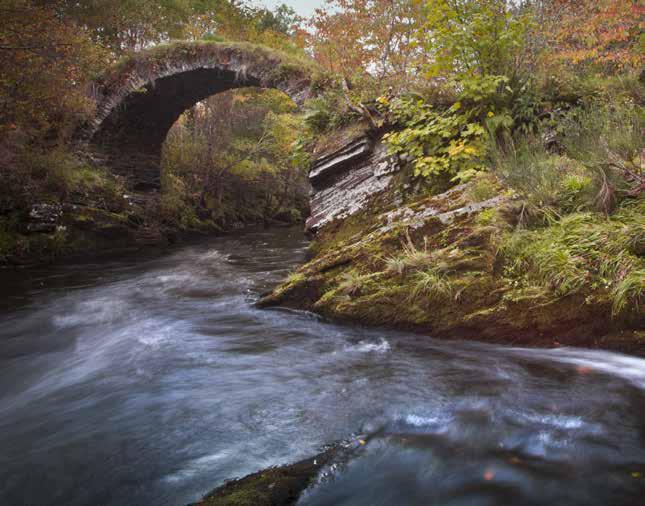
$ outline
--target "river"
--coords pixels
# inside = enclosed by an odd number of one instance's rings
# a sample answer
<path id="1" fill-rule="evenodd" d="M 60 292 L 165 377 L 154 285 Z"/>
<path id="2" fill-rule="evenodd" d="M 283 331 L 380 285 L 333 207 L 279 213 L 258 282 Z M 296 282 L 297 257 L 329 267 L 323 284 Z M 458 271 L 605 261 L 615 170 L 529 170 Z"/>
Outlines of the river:
<path id="1" fill-rule="evenodd" d="M 368 442 L 332 468 L 299 500 L 301 505 L 598 505 L 645 504 L 645 360 L 609 352 L 571 349 L 529 350 L 468 342 L 442 341 L 408 333 L 331 324 L 305 312 L 254 309 L 253 301 L 305 258 L 307 241 L 297 229 L 275 229 L 217 238 L 163 253 L 0 272 L 0 505 L 184 505 L 230 478 L 314 455 L 326 443 L 362 437 Z"/>

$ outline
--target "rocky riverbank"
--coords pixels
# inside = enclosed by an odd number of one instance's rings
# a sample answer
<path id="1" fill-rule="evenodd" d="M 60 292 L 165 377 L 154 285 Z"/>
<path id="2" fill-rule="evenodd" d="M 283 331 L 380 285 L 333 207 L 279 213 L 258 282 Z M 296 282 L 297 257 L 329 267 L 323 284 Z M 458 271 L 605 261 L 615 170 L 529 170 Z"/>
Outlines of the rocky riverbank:
<path id="1" fill-rule="evenodd" d="M 17 265 L 45 263 L 82 254 L 104 254 L 153 246 L 161 246 L 174 243 L 181 235 L 190 232 L 165 224 L 154 217 L 154 209 L 158 208 L 160 199 L 158 194 L 123 193 L 117 201 L 113 200 L 108 204 L 84 196 L 76 199 L 37 202 L 24 209 L 14 209 L 4 223 L 4 230 L 0 231 L 0 263 Z M 204 226 L 203 232 L 217 231 Z M 200 233 L 197 228 L 191 233 Z"/>
<path id="2" fill-rule="evenodd" d="M 263 212 L 265 207 L 237 202 L 232 197 L 215 208 L 195 209 L 192 203 L 170 183 L 159 191 L 134 191 L 131 181 L 104 168 L 99 163 L 66 153 L 63 159 L 55 154 L 26 164 L 30 172 L 37 172 L 41 163 L 54 164 L 56 178 L 37 179 L 31 174 L 25 175 L 16 170 L 15 181 L 10 180 L 0 196 L 0 265 L 18 265 L 47 263 L 80 255 L 102 255 L 151 247 L 167 246 L 187 238 L 231 232 L 248 226 L 269 225 L 290 225 L 301 223 L 307 213 L 306 188 L 298 195 L 293 208 L 286 206 L 269 215 Z"/>
<path id="3" fill-rule="evenodd" d="M 574 212 L 551 224 L 525 227 L 527 202 L 515 191 L 492 174 L 482 174 L 466 184 L 458 185 L 442 192 L 420 191 L 405 177 L 401 161 L 386 157 L 382 145 L 376 141 L 369 150 L 361 149 L 361 141 L 354 140 L 333 153 L 322 156 L 312 172 L 313 195 L 312 216 L 307 224 L 316 234 L 312 247 L 313 259 L 290 276 L 288 280 L 260 301 L 261 306 L 285 306 L 311 310 L 333 319 L 402 328 L 444 338 L 465 338 L 519 345 L 550 346 L 570 345 L 609 348 L 640 354 L 645 353 L 642 295 L 644 258 L 643 199 L 634 199 L 609 217 L 593 212 Z"/>

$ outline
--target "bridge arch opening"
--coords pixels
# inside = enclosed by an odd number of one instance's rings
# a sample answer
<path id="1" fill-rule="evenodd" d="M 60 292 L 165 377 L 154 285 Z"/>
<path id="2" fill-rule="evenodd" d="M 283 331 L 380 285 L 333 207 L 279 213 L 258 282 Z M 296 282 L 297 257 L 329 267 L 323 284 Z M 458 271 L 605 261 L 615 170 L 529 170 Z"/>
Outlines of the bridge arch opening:
<path id="1" fill-rule="evenodd" d="M 161 152 L 164 141 L 170 129 L 184 112 L 211 96 L 237 88 L 255 87 L 280 89 L 300 106 L 309 95 L 311 81 L 308 69 L 268 50 L 246 45 L 242 46 L 217 43 L 179 43 L 171 46 L 142 51 L 107 74 L 97 85 L 97 113 L 81 135 L 110 169 L 128 178 L 133 189 L 142 191 L 159 189 Z"/>
<path id="2" fill-rule="evenodd" d="M 183 113 L 171 128 L 163 144 L 161 160 L 161 201 L 178 204 L 199 220 L 227 229 L 239 226 L 279 223 L 300 224 L 309 213 L 309 187 L 306 167 L 295 160 L 292 146 L 297 139 L 302 120 L 293 101 L 280 90 L 248 87 L 228 90 L 209 97 Z"/>

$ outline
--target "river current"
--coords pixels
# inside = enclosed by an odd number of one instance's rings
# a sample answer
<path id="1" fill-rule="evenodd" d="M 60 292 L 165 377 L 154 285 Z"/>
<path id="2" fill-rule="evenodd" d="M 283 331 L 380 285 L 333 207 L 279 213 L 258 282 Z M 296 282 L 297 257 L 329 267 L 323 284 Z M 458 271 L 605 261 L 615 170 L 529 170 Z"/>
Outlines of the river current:
<path id="1" fill-rule="evenodd" d="M 362 438 L 367 441 L 327 470 L 300 499 L 300 505 L 645 505 L 645 360 L 611 352 L 576 349 L 524 349 L 457 341 L 443 341 L 408 333 L 328 323 L 307 312 L 256 309 L 252 303 L 304 259 L 307 242 L 297 229 L 275 229 L 218 238 L 163 253 L 28 269 L 0 270 L 0 505 L 185 505 L 230 478 L 315 455 L 325 444 Z"/>

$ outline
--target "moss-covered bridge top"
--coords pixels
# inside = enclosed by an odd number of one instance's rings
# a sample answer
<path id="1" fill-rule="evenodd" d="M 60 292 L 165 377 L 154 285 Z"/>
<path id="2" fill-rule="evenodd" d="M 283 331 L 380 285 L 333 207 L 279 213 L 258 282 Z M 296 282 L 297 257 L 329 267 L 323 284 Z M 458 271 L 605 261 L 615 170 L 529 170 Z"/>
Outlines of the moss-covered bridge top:
<path id="1" fill-rule="evenodd" d="M 177 42 L 141 51 L 120 61 L 106 71 L 95 83 L 96 113 L 82 133 L 82 137 L 96 144 L 124 147 L 132 146 L 149 153 L 159 152 L 168 131 L 183 111 L 211 95 L 234 88 L 251 86 L 280 89 L 300 105 L 309 95 L 315 67 L 311 61 L 252 44 L 211 42 Z"/>

